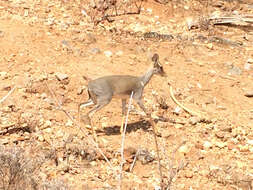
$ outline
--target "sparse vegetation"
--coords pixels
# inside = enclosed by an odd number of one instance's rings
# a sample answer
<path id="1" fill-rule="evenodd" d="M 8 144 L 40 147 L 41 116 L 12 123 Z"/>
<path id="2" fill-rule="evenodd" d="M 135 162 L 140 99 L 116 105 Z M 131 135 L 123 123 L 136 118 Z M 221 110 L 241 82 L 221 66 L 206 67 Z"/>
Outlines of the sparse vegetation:
<path id="1" fill-rule="evenodd" d="M 8 1 L 0 1 L 0 186 L 0 190 L 35 190 L 116 189 L 120 180 L 121 190 L 138 189 L 159 189 L 162 181 L 164 190 L 206 189 L 225 190 L 252 190 L 253 141 L 252 120 L 253 74 L 252 23 L 253 15 L 252 0 L 67 0 L 14 0 Z M 166 78 L 154 77 L 145 88 L 143 95 L 143 103 L 152 116 L 150 122 L 134 102 L 130 110 L 124 142 L 125 146 L 120 149 L 121 136 L 120 131 L 122 121 L 120 101 L 114 99 L 110 104 L 93 116 L 91 123 L 97 133 L 98 144 L 92 141 L 91 128 L 83 123 L 78 123 L 77 105 L 87 99 L 86 87 L 89 81 L 106 75 L 129 75 L 142 76 L 154 53 L 158 53 L 167 76 Z M 157 131 L 155 144 L 152 130 L 154 125 Z M 89 106 L 81 110 L 83 116 L 89 111 Z M 123 174 L 119 181 L 119 172 Z M 125 155 L 120 160 L 120 153 Z"/>

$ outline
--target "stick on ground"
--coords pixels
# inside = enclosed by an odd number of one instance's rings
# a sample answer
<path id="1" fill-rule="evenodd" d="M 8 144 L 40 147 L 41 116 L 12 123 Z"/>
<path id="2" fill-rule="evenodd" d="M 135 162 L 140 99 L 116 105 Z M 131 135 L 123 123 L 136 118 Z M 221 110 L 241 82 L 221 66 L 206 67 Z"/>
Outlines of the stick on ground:
<path id="1" fill-rule="evenodd" d="M 201 113 L 196 112 L 186 107 L 179 102 L 175 97 L 173 91 L 172 86 L 170 86 L 170 95 L 173 101 L 180 107 L 193 116 L 197 116 L 201 118 L 202 118 L 202 117 Z"/>
<path id="2" fill-rule="evenodd" d="M 9 96 L 10 95 L 13 93 L 16 88 L 15 86 L 1 99 L 0 100 L 0 104 L 4 102 Z"/>

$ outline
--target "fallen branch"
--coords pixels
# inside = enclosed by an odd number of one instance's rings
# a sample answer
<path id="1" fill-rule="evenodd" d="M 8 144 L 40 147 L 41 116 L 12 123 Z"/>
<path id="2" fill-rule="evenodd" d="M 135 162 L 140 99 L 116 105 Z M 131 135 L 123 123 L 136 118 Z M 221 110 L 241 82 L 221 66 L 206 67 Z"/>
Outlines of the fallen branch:
<path id="1" fill-rule="evenodd" d="M 170 95 L 173 101 L 180 107 L 193 116 L 197 116 L 201 118 L 202 118 L 202 115 L 201 114 L 190 109 L 181 104 L 175 97 L 173 91 L 172 86 L 170 86 Z"/>
<path id="2" fill-rule="evenodd" d="M 188 20 L 187 22 L 187 26 L 190 31 L 193 28 L 200 28 L 203 24 L 207 29 L 209 25 L 226 25 L 245 26 L 253 26 L 253 15 L 232 15 L 230 16 L 212 16 L 208 18 L 198 18 L 195 20 Z"/>
<path id="3" fill-rule="evenodd" d="M 14 91 L 16 89 L 15 85 L 4 97 L 0 100 L 0 104 L 4 102 Z"/>

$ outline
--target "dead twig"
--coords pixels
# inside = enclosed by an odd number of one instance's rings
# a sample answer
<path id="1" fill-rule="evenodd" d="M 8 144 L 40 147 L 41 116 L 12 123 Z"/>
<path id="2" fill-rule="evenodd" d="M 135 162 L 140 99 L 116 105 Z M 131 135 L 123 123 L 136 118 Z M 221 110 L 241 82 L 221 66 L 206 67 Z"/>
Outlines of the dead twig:
<path id="1" fill-rule="evenodd" d="M 180 107 L 193 116 L 197 116 L 201 118 L 202 118 L 202 117 L 201 113 L 196 112 L 186 107 L 179 102 L 175 97 L 173 91 L 172 86 L 170 86 L 170 96 L 175 103 Z"/>
<path id="2" fill-rule="evenodd" d="M 173 167 L 175 163 L 175 155 L 178 149 L 186 143 L 186 141 L 184 141 L 178 145 L 174 150 L 172 153 L 169 165 L 169 177 L 167 186 L 166 190 L 170 190 L 173 178 L 177 175 L 177 173 L 185 167 L 188 163 L 184 163 L 182 160 L 176 169 L 173 169 Z"/>
<path id="3" fill-rule="evenodd" d="M 155 143 L 157 154 L 158 162 L 158 166 L 160 177 L 160 185 L 161 189 L 164 189 L 163 186 L 164 188 L 163 177 L 161 165 L 161 160 L 160 156 L 158 143 L 156 135 L 157 134 L 156 131 L 155 127 L 155 123 L 152 118 L 153 117 L 149 116 L 149 121 L 151 124 L 153 132 Z"/>
<path id="4" fill-rule="evenodd" d="M 208 25 L 227 25 L 246 26 L 252 26 L 253 24 L 253 15 L 233 15 L 229 16 L 212 16 L 208 18 L 198 18 L 195 20 L 188 20 L 187 22 L 187 26 L 190 31 L 193 28 L 200 28 L 202 24 L 207 25 L 207 29 L 208 27 Z"/>
<path id="5" fill-rule="evenodd" d="M 136 153 L 133 161 L 130 167 L 130 170 L 128 171 L 132 172 L 133 169 L 135 164 L 140 151 L 139 148 Z"/>
<path id="6" fill-rule="evenodd" d="M 16 88 L 16 86 L 15 86 L 1 99 L 0 100 L 0 104 L 4 102 L 14 91 Z"/>
<path id="7" fill-rule="evenodd" d="M 49 88 L 49 86 L 47 82 L 45 80 L 45 83 L 51 95 L 51 97 L 52 95 L 54 99 L 58 106 L 58 109 L 64 112 L 72 122 L 74 120 L 72 116 L 63 108 L 61 103 L 60 102 L 57 98 L 54 92 L 54 91 L 51 90 L 51 88 Z"/>
<path id="8" fill-rule="evenodd" d="M 129 114 L 131 105 L 132 103 L 133 92 L 132 90 L 128 106 L 128 110 L 126 115 L 124 127 L 122 136 L 121 147 L 121 158 L 120 169 L 119 184 L 119 188 L 120 190 L 122 186 L 123 170 L 123 166 L 125 161 L 124 158 L 124 150 L 125 136 L 126 130 L 128 119 Z"/>

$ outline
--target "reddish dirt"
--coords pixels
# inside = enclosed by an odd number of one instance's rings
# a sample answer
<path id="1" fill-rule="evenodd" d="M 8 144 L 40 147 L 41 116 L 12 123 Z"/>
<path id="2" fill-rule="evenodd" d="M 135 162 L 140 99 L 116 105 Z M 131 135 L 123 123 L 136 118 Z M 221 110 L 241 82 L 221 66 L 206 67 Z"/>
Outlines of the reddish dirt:
<path id="1" fill-rule="evenodd" d="M 73 124 L 55 101 L 59 101 L 63 108 L 77 121 L 77 105 L 88 98 L 86 91 L 78 95 L 81 88 L 86 89 L 87 81 L 84 77 L 92 79 L 105 75 L 118 74 L 142 75 L 150 65 L 152 53 L 158 53 L 167 77 L 154 76 L 145 89 L 144 96 L 145 107 L 152 112 L 153 118 L 168 118 L 164 121 L 158 120 L 156 124 L 164 181 L 167 186 L 171 173 L 171 164 L 174 171 L 182 161 L 185 165 L 174 177 L 170 185 L 171 189 L 253 189 L 253 98 L 244 95 L 253 91 L 253 35 L 252 26 L 222 25 L 210 25 L 208 29 L 201 28 L 188 30 L 185 21 L 213 14 L 235 14 L 244 15 L 253 14 L 251 1 L 211 1 L 203 2 L 195 0 L 191 1 L 170 1 L 165 5 L 152 1 L 146 1 L 140 14 L 114 17 L 115 21 L 111 23 L 105 21 L 95 26 L 88 17 L 83 16 L 80 10 L 87 10 L 87 3 L 76 1 L 57 1 L 0 1 L 0 81 L 0 100 L 13 88 L 17 88 L 1 103 L 0 112 L 0 143 L 6 147 L 16 147 L 24 149 L 32 157 L 39 157 L 54 151 L 57 164 L 49 158 L 42 165 L 38 174 L 38 181 L 61 180 L 68 185 L 68 189 L 116 189 L 119 181 L 121 137 L 119 130 L 121 123 L 121 101 L 116 99 L 92 118 L 93 123 L 98 135 L 99 145 L 104 153 L 108 156 L 115 172 L 112 171 L 104 159 L 98 155 L 91 160 L 82 155 L 86 150 L 88 154 L 96 149 L 80 129 L 77 122 Z M 130 154 L 123 173 L 122 189 L 153 189 L 159 186 L 160 180 L 156 150 L 152 130 L 147 118 L 133 111 L 129 116 L 128 125 L 125 141 L 126 148 L 147 150 L 156 160 L 144 164 L 138 159 L 132 172 L 126 171 L 133 161 L 132 154 L 126 151 L 126 156 Z M 199 34 L 208 37 L 215 36 L 243 44 L 237 46 L 213 42 L 185 39 L 164 40 L 144 38 L 140 35 L 150 31 L 162 34 L 178 34 L 184 37 Z M 175 110 L 177 106 L 172 100 L 168 83 L 172 85 L 176 97 L 182 104 L 191 109 L 202 113 L 207 121 L 200 121 L 181 109 L 177 114 Z M 57 73 L 67 74 L 68 79 L 59 82 L 56 77 Z M 169 107 L 163 110 L 157 101 L 162 98 Z M 105 51 L 110 51 L 113 56 L 107 57 Z M 83 123 L 80 124 L 83 130 L 88 132 Z M 88 109 L 82 109 L 82 116 Z M 140 109 L 134 102 L 135 109 Z M 28 132 L 21 128 L 29 128 Z"/>

